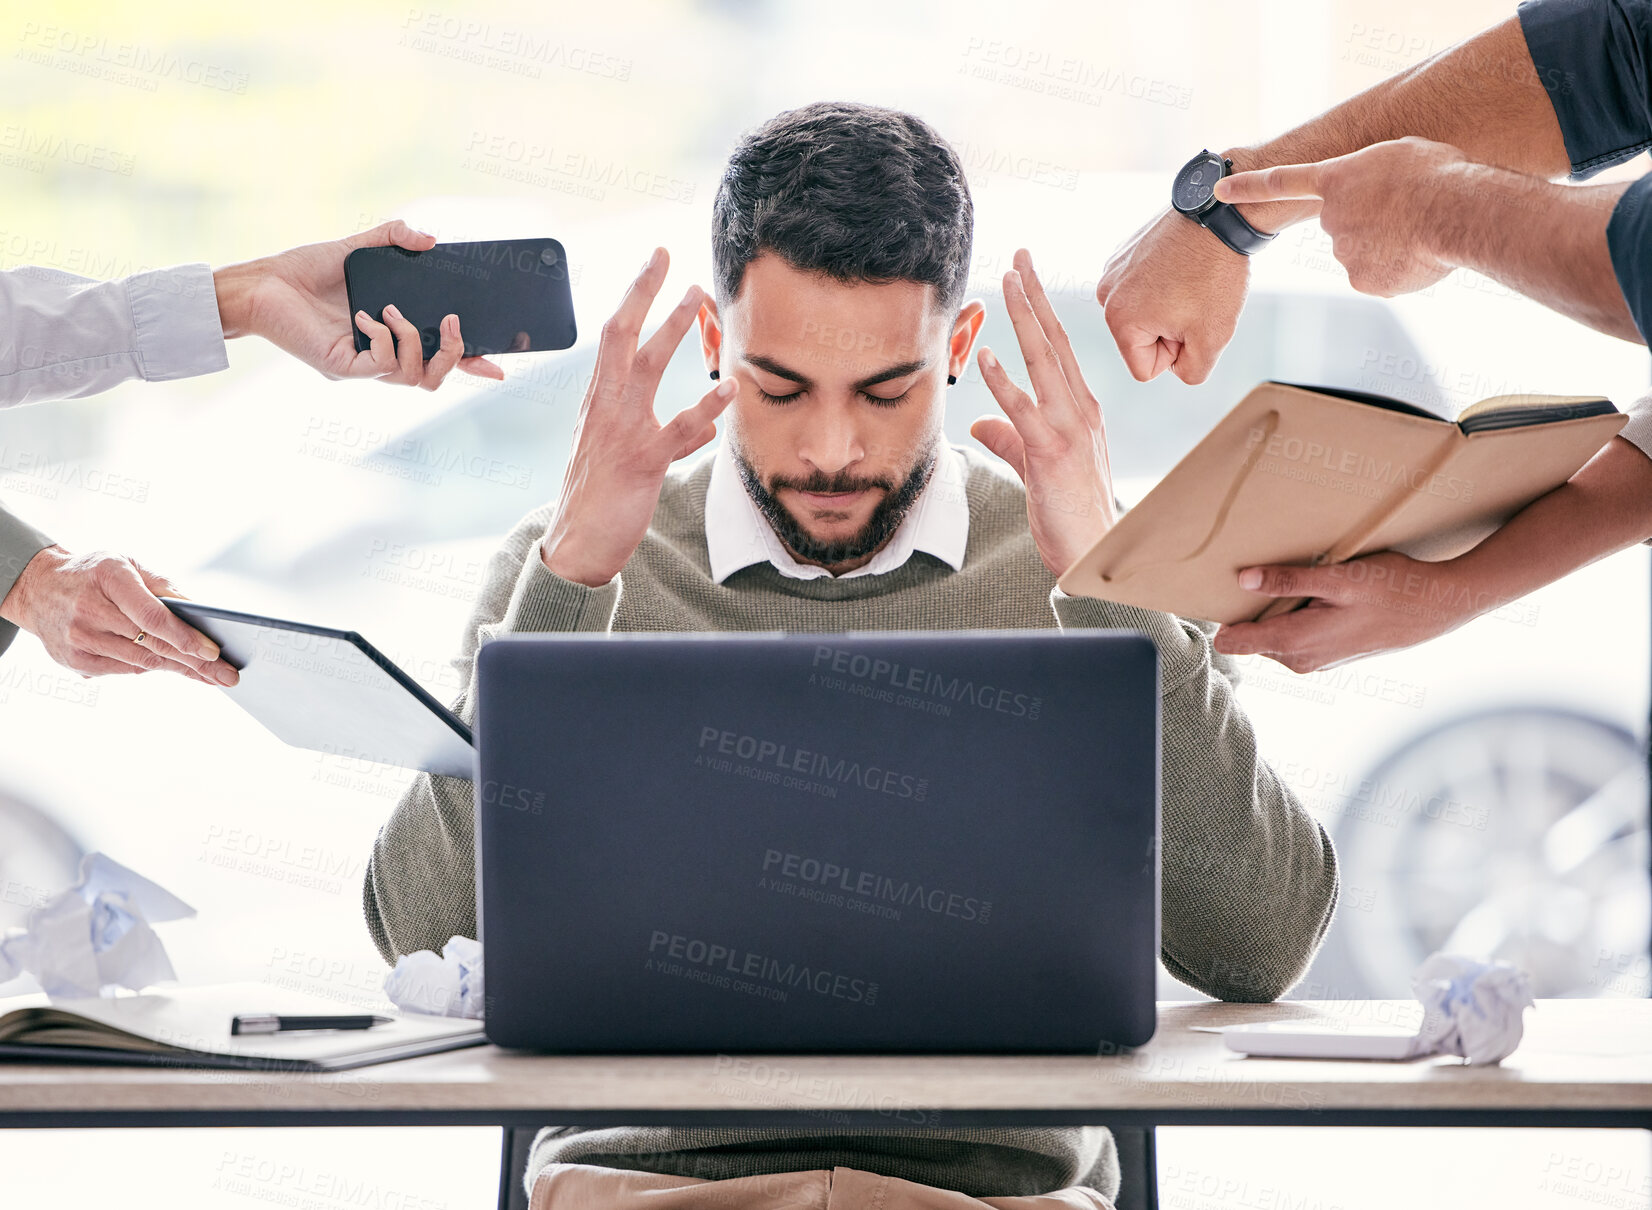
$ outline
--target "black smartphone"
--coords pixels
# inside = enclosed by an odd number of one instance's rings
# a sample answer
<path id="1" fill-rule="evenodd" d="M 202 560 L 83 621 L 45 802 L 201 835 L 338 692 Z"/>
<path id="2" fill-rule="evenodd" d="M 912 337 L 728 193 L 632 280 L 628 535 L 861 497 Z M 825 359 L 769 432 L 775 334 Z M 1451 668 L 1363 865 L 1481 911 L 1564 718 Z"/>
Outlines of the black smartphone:
<path id="1" fill-rule="evenodd" d="M 344 269 L 356 351 L 365 351 L 371 343 L 352 318 L 360 310 L 383 323 L 382 308 L 392 303 L 420 333 L 424 359 L 430 359 L 440 346 L 440 321 L 448 314 L 458 315 L 466 356 L 565 349 L 575 344 L 576 331 L 567 260 L 563 246 L 553 238 L 438 244 L 426 251 L 414 252 L 391 246 L 356 249 L 345 258 Z"/>

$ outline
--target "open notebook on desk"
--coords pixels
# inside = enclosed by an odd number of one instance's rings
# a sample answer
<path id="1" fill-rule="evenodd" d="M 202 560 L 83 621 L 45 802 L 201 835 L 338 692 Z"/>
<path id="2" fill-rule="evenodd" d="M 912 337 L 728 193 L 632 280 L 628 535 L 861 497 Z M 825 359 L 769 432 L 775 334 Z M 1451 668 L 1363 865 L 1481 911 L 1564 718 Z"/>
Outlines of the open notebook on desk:
<path id="1" fill-rule="evenodd" d="M 337 1071 L 484 1043 L 481 1021 L 376 1010 L 393 1020 L 366 1030 L 313 1031 L 233 1036 L 230 1023 L 237 1014 L 332 1015 L 362 1011 L 331 1000 L 257 982 L 175 987 L 113 998 L 48 999 L 43 993 L 0 1000 L 0 1060 L 57 1061 L 316 1072 Z"/>

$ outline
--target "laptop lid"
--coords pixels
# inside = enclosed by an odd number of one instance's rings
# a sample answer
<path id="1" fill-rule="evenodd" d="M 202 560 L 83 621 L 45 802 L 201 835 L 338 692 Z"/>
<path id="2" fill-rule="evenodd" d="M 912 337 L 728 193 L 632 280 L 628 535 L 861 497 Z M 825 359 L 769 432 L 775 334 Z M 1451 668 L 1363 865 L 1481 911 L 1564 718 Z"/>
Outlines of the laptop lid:
<path id="1" fill-rule="evenodd" d="M 478 657 L 478 911 L 487 959 L 487 1036 L 498 1045 L 559 1052 L 1090 1052 L 1151 1037 L 1159 940 L 1159 704 L 1156 649 L 1144 635 L 1119 631 L 509 636 L 485 644 Z"/>

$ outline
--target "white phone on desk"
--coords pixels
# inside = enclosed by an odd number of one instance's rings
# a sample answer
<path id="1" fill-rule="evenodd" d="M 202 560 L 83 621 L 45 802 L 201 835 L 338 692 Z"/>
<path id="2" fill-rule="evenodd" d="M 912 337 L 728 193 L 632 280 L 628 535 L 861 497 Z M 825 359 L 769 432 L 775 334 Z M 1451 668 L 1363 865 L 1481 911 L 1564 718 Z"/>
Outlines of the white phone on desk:
<path id="1" fill-rule="evenodd" d="M 1193 1027 L 1204 1032 L 1220 1033 L 1227 1048 L 1254 1057 L 1401 1060 L 1413 1057 L 1418 1034 L 1398 1027 L 1369 1027 L 1354 1029 L 1289 1022 L 1276 1022 L 1246 1026 L 1214 1027 Z"/>

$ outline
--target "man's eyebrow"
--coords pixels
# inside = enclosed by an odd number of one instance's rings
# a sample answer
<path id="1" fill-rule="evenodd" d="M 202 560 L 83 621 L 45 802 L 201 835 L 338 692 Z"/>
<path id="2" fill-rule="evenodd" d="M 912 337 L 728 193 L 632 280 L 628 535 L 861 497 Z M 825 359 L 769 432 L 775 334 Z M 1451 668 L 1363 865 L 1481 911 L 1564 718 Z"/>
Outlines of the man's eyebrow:
<path id="1" fill-rule="evenodd" d="M 929 363 L 927 359 L 916 359 L 891 366 L 859 380 L 852 385 L 858 390 L 903 377 L 926 368 Z M 788 368 L 762 354 L 747 353 L 743 358 L 747 363 L 766 372 L 793 382 L 806 389 L 814 384 L 806 374 Z"/>
<path id="2" fill-rule="evenodd" d="M 857 390 L 862 389 L 914 373 L 927 367 L 929 359 L 915 359 L 889 367 L 886 369 L 857 381 L 854 385 Z"/>
<path id="3" fill-rule="evenodd" d="M 746 353 L 743 358 L 747 363 L 778 377 L 784 378 L 806 388 L 812 385 L 812 380 L 802 373 L 785 367 L 771 358 L 761 354 Z"/>

